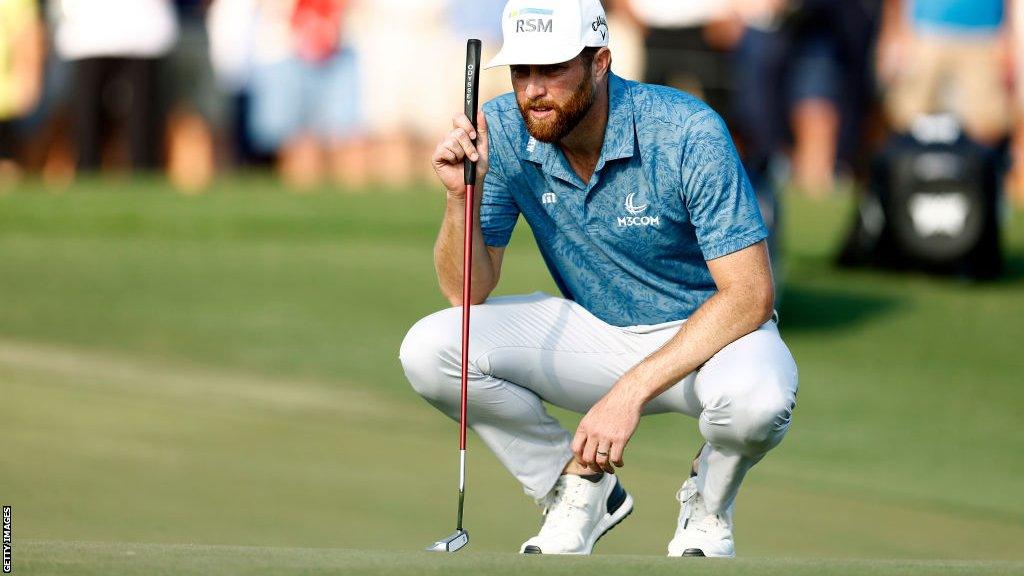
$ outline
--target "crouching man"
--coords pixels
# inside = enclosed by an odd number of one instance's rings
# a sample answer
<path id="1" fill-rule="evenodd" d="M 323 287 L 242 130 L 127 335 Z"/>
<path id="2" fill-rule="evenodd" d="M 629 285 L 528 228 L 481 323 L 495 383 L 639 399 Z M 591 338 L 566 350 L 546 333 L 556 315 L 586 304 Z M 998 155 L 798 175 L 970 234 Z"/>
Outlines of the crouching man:
<path id="1" fill-rule="evenodd" d="M 465 192 L 462 163 L 466 157 L 478 162 L 482 192 L 475 208 L 468 407 L 468 423 L 544 510 L 541 532 L 521 544 L 523 554 L 590 554 L 597 539 L 631 513 L 634 501 L 613 472 L 623 465 L 627 444 L 644 414 L 675 412 L 695 418 L 705 441 L 677 495 L 681 508 L 677 528 L 667 547 L 670 556 L 734 556 L 733 505 L 745 474 L 786 435 L 797 395 L 797 368 L 775 325 L 773 280 L 765 240 L 767 234 L 750 184 L 721 118 L 696 98 L 672 89 L 628 81 L 612 74 L 606 18 L 598 0 L 547 0 L 541 4 L 510 0 L 503 13 L 504 48 L 488 66 L 509 65 L 514 91 L 485 104 L 477 135 L 466 116 L 456 116 L 451 133 L 437 146 L 431 162 L 447 191 L 446 210 L 435 249 L 435 264 L 442 292 L 455 307 L 461 304 Z M 415 324 L 401 345 L 400 358 L 409 381 L 418 393 L 447 416 L 458 419 L 460 399 L 460 307 L 434 313 Z M 541 294 L 488 298 L 498 283 L 505 247 L 520 214 L 529 225 L 562 297 Z M 586 415 L 572 434 L 546 412 L 543 401 Z"/>

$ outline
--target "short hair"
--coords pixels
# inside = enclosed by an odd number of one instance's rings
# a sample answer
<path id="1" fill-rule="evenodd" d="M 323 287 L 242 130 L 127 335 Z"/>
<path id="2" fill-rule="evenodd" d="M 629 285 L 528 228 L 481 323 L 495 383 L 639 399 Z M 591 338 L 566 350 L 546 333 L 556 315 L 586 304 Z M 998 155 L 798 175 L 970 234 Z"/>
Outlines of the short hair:
<path id="1" fill-rule="evenodd" d="M 585 47 L 578 56 L 578 57 L 583 65 L 588 68 L 592 66 L 597 54 L 603 47 Z M 609 62 L 609 72 L 611 69 L 611 62 Z"/>
<path id="2" fill-rule="evenodd" d="M 599 47 L 586 47 L 580 52 L 579 56 L 582 62 L 587 66 L 591 66 L 597 54 L 601 48 Z"/>

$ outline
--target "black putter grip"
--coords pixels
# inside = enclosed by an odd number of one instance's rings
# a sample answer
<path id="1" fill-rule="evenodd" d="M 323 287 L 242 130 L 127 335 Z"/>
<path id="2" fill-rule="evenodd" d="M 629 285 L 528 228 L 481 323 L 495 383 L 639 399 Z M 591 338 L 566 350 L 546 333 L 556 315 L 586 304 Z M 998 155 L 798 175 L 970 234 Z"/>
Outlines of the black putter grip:
<path id="1" fill-rule="evenodd" d="M 480 40 L 472 39 L 467 42 L 466 70 L 465 79 L 465 113 L 474 128 L 477 128 L 477 113 L 479 98 L 479 81 L 482 45 Z M 476 163 L 470 161 L 468 156 L 464 162 L 465 176 L 465 185 L 475 184 L 477 172 Z M 472 143 L 476 144 L 478 139 L 474 138 Z"/>

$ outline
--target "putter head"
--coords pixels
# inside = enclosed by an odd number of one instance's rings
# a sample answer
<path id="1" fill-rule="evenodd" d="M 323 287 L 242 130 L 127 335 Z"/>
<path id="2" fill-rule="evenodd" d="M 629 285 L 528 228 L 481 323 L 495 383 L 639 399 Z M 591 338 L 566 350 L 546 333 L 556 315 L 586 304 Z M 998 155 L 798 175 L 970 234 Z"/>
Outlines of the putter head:
<path id="1" fill-rule="evenodd" d="M 445 538 L 434 543 L 426 548 L 426 551 L 447 552 L 456 552 L 468 544 L 469 540 L 468 532 L 464 530 L 458 530 Z"/>

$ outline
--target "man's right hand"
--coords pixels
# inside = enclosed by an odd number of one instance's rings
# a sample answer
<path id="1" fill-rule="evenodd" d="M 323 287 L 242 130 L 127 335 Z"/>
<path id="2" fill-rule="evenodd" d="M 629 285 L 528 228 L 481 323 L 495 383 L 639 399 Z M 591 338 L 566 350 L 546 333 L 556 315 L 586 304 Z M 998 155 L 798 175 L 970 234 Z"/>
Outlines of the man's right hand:
<path id="1" fill-rule="evenodd" d="M 464 161 L 466 157 L 477 163 L 477 185 L 482 182 L 488 169 L 488 136 L 485 116 L 481 110 L 478 114 L 479 126 L 475 131 L 468 117 L 462 113 L 453 118 L 453 130 L 437 145 L 432 158 L 432 166 L 448 192 L 449 199 L 464 200 L 466 192 L 464 169 Z M 478 131 L 479 135 L 475 147 L 471 139 Z"/>

